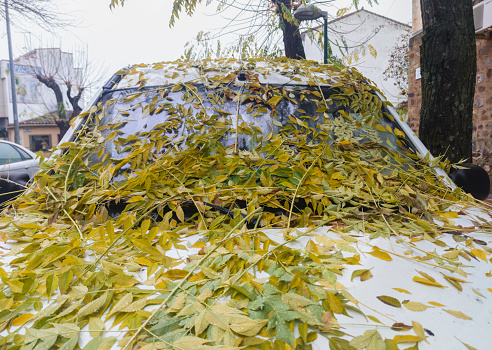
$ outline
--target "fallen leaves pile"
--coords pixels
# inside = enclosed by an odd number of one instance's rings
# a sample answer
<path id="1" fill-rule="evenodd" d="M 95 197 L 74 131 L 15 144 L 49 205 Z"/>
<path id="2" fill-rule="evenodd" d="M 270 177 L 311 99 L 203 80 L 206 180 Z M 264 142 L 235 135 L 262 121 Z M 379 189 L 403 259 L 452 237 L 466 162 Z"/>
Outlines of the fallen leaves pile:
<path id="1" fill-rule="evenodd" d="M 14 259 L 0 267 L 0 349 L 76 349 L 82 332 L 89 332 L 92 339 L 83 349 L 108 349 L 116 344 L 123 349 L 307 349 L 317 337 L 328 336 L 331 349 L 361 349 L 372 344 L 373 349 L 398 349 L 398 344 L 424 340 L 423 331 L 418 323 L 412 324 L 416 336 L 398 336 L 384 340 L 375 329 L 362 334 L 346 334 L 337 321 L 337 316 L 363 312 L 348 291 L 337 287 L 337 276 L 342 275 L 346 266 L 359 264 L 360 256 L 354 248 L 354 233 L 364 232 L 372 238 L 399 235 L 402 240 L 415 241 L 423 239 L 440 245 L 439 236 L 453 231 L 457 241 L 466 243 L 466 249 L 451 249 L 444 255 L 429 250 L 420 260 L 430 260 L 452 273 L 460 273 L 460 258 L 489 260 L 492 249 L 463 235 L 466 230 L 452 223 L 459 213 L 447 209 L 456 204 L 463 211 L 478 204 L 457 190 L 452 191 L 437 179 L 433 169 L 439 161 L 420 158 L 377 96 L 375 87 L 363 82 L 360 75 L 343 67 L 285 60 L 263 63 L 254 60 L 243 63 L 228 61 L 181 62 L 132 67 L 118 74 L 137 81 L 136 88 L 106 91 L 98 103 L 80 116 L 83 125 L 75 132 L 75 141 L 59 145 L 61 153 L 45 162 L 32 187 L 6 210 L 0 220 L 0 239 L 8 243 Z M 168 76 L 171 81 L 191 69 L 198 71 L 199 79 L 154 87 L 145 73 Z M 328 225 L 341 236 L 336 244 L 327 245 L 315 230 Z M 262 83 L 273 72 L 291 80 L 285 84 Z M 424 273 L 413 280 L 435 287 L 438 282 Z M 375 246 L 371 254 L 379 259 L 392 260 L 389 253 Z M 352 276 L 363 281 L 372 277 L 370 270 L 360 268 Z M 401 308 L 400 300 L 381 295 L 380 302 Z M 446 280 L 459 290 L 464 280 L 450 275 Z M 409 326 L 395 324 L 395 332 Z M 241 67 L 235 70 L 228 68 L 233 63 Z M 405 307 L 421 308 L 416 302 Z M 246 80 L 235 79 L 243 73 Z M 487 228 L 487 221 L 477 223 Z"/>

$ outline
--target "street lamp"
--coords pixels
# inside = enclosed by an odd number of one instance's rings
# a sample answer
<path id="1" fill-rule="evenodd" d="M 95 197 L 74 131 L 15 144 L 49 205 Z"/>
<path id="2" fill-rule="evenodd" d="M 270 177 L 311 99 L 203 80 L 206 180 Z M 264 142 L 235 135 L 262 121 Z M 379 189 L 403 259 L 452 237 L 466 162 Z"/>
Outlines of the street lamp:
<path id="1" fill-rule="evenodd" d="M 13 110 L 14 132 L 14 140 L 16 144 L 21 144 L 19 129 L 18 117 L 17 104 L 16 92 L 15 75 L 15 69 L 13 61 L 12 47 L 10 31 L 9 11 L 9 7 L 8 0 L 4 0 L 5 8 L 5 15 L 7 30 L 7 36 L 9 56 L 9 72 L 11 80 L 11 89 Z"/>
<path id="2" fill-rule="evenodd" d="M 313 5 L 311 4 L 305 6 L 301 6 L 294 11 L 294 16 L 299 22 L 307 20 L 314 20 L 323 17 L 324 19 L 324 64 L 327 64 L 328 60 L 328 45 L 327 22 L 328 14 L 326 11 L 322 11 Z"/>

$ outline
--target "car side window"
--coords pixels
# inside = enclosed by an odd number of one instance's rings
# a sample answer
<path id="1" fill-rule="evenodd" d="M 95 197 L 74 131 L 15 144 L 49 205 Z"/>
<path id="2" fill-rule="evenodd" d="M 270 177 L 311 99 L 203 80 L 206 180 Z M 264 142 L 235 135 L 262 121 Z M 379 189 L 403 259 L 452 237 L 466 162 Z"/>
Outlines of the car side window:
<path id="1" fill-rule="evenodd" d="M 15 150 L 17 150 L 21 155 L 24 161 L 25 160 L 29 160 L 33 158 L 32 156 L 27 153 L 27 152 L 20 148 L 14 146 Z"/>
<path id="2" fill-rule="evenodd" d="M 0 143 L 0 165 L 22 161 L 23 159 L 21 155 L 18 150 L 17 150 L 12 146 L 8 144 L 4 143 Z"/>

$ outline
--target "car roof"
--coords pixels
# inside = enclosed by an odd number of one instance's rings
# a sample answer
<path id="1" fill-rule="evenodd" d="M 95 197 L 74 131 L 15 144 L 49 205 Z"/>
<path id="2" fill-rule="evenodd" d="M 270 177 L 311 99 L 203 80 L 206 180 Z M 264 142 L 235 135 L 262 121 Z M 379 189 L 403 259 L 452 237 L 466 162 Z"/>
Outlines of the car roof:
<path id="1" fill-rule="evenodd" d="M 30 155 L 34 157 L 36 157 L 36 154 L 32 152 L 32 151 L 25 147 L 21 145 L 14 142 L 13 142 L 6 140 L 0 140 L 0 144 L 1 143 L 9 144 L 15 147 L 21 148 L 24 151 Z"/>
<path id="2" fill-rule="evenodd" d="M 264 84 L 306 84 L 322 86 L 329 86 L 348 79 L 362 81 L 362 76 L 355 69 L 336 64 L 321 65 L 315 61 L 301 60 L 296 61 L 283 59 L 267 60 L 252 59 L 242 60 L 232 58 L 228 59 L 209 59 L 197 61 L 190 61 L 160 62 L 152 64 L 140 64 L 125 68 L 116 73 L 123 78 L 112 87 L 116 89 L 135 88 L 135 87 L 168 85 L 181 83 L 226 82 L 234 81 L 240 72 L 244 72 L 249 80 Z"/>

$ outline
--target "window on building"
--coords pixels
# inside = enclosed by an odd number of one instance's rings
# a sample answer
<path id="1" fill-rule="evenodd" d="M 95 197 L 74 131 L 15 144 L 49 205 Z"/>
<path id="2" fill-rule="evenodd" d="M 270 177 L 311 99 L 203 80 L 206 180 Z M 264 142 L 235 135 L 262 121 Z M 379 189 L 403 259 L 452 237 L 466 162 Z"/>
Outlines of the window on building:
<path id="1" fill-rule="evenodd" d="M 30 135 L 29 138 L 30 145 L 29 146 L 30 150 L 34 152 L 43 151 L 49 151 L 52 147 L 51 135 Z"/>

